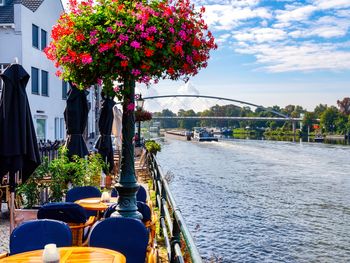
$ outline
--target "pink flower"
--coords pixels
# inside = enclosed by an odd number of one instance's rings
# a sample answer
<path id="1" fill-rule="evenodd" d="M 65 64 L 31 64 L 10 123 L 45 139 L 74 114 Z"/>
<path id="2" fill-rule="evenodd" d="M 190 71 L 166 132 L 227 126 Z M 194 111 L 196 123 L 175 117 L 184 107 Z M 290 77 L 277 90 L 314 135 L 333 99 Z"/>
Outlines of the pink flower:
<path id="1" fill-rule="evenodd" d="M 111 33 L 109 34 L 114 34 L 115 33 L 115 29 L 114 31 L 112 27 L 108 27 L 107 30 L 107 32 Z"/>
<path id="2" fill-rule="evenodd" d="M 135 48 L 136 49 L 142 48 L 141 47 L 140 43 L 136 41 L 132 41 L 130 45 L 130 46 Z"/>
<path id="3" fill-rule="evenodd" d="M 110 48 L 110 44 L 106 43 L 107 44 L 100 44 L 100 46 L 98 50 L 101 54 L 102 53 Z"/>
<path id="4" fill-rule="evenodd" d="M 87 64 L 93 63 L 91 62 L 93 61 L 92 58 L 90 54 L 84 54 L 82 55 L 81 56 L 81 60 L 84 65 Z"/>
<path id="5" fill-rule="evenodd" d="M 57 70 L 55 74 L 58 78 L 59 77 L 62 75 L 62 72 L 59 70 Z"/>
<path id="6" fill-rule="evenodd" d="M 170 27 L 169 30 L 173 35 L 175 32 L 174 28 L 172 27 Z"/>
<path id="7" fill-rule="evenodd" d="M 98 38 L 91 38 L 89 42 L 92 46 L 93 45 L 97 43 L 98 42 Z"/>
<path id="8" fill-rule="evenodd" d="M 169 18 L 169 22 L 170 24 L 174 24 L 174 19 L 173 18 Z"/>
<path id="9" fill-rule="evenodd" d="M 129 37 L 126 35 L 121 34 L 120 36 L 119 34 L 119 39 L 122 41 L 126 41 L 124 42 L 128 41 Z"/>
<path id="10" fill-rule="evenodd" d="M 101 86 L 103 82 L 102 79 L 98 78 L 97 80 L 97 84 L 100 86 Z"/>
<path id="11" fill-rule="evenodd" d="M 135 104 L 133 103 L 131 103 L 127 105 L 127 110 L 130 111 L 134 111 L 135 107 Z"/>
<path id="12" fill-rule="evenodd" d="M 115 93 L 116 91 L 116 93 L 120 91 L 120 87 L 119 86 L 115 86 L 113 89 Z"/>
<path id="13" fill-rule="evenodd" d="M 132 69 L 131 73 L 135 76 L 137 76 L 141 74 L 141 71 L 137 69 Z"/>
<path id="14" fill-rule="evenodd" d="M 96 30 L 94 30 L 90 32 L 90 36 L 93 37 L 99 32 Z"/>

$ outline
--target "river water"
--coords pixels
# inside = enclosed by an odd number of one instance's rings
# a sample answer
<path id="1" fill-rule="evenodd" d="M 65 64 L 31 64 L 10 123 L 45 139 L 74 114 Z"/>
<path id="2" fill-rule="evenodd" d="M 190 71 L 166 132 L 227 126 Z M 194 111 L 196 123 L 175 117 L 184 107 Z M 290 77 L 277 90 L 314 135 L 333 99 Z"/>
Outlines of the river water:
<path id="1" fill-rule="evenodd" d="M 158 155 L 158 159 L 165 173 L 169 171 L 174 174 L 170 187 L 192 233 L 203 258 L 216 262 L 350 262 L 350 146 L 309 143 L 301 143 L 249 140 L 236 140 L 213 142 L 190 142 L 167 139 L 162 146 L 162 150 Z"/>

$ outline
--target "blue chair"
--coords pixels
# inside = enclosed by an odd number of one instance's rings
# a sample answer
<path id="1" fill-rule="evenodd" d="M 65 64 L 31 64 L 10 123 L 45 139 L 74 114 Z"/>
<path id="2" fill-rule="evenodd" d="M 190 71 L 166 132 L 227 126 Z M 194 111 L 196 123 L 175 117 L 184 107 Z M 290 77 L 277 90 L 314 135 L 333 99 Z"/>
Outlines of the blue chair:
<path id="1" fill-rule="evenodd" d="M 72 245 L 72 235 L 70 229 L 66 223 L 55 220 L 45 219 L 35 220 L 27 221 L 23 223 L 13 230 L 10 236 L 10 253 L 11 255 L 33 250 L 44 249 L 45 244 L 53 243 L 57 245 L 57 247 L 66 247 Z"/>
<path id="2" fill-rule="evenodd" d="M 142 215 L 142 221 L 147 229 L 149 230 L 150 237 L 149 238 L 149 244 L 153 244 L 156 232 L 155 218 L 152 215 L 151 209 L 150 208 L 147 204 L 143 202 L 137 201 L 137 204 L 138 210 Z M 116 211 L 117 204 L 113 204 L 106 210 L 104 214 L 104 218 L 108 218 L 110 217 L 112 213 Z"/>
<path id="3" fill-rule="evenodd" d="M 149 238 L 149 234 L 145 226 L 138 219 L 128 218 L 113 217 L 101 221 L 94 226 L 89 237 L 89 246 L 105 248 L 114 250 L 120 252 L 125 255 L 127 263 L 138 263 L 145 262 Z"/>
<path id="4" fill-rule="evenodd" d="M 91 186 L 82 186 L 80 187 L 75 187 L 69 190 L 66 195 L 66 202 L 74 202 L 81 199 L 96 197 L 101 197 L 101 193 L 100 190 L 95 187 Z M 96 216 L 97 214 L 98 213 L 94 211 L 90 211 L 86 210 L 87 216 Z"/>
<path id="5" fill-rule="evenodd" d="M 38 219 L 52 219 L 62 221 L 68 224 L 72 232 L 73 246 L 82 246 L 87 245 L 87 237 L 90 229 L 95 220 L 95 216 L 90 216 L 88 220 L 85 209 L 79 205 L 71 202 L 65 202 L 61 203 L 48 203 L 42 206 L 39 210 L 37 215 Z"/>
<path id="6" fill-rule="evenodd" d="M 147 195 L 146 190 L 141 184 L 140 187 L 136 195 L 137 202 L 138 201 L 140 201 L 145 203 L 147 198 Z M 114 189 L 116 188 L 113 188 L 111 193 L 111 197 L 118 197 L 118 192 Z"/>

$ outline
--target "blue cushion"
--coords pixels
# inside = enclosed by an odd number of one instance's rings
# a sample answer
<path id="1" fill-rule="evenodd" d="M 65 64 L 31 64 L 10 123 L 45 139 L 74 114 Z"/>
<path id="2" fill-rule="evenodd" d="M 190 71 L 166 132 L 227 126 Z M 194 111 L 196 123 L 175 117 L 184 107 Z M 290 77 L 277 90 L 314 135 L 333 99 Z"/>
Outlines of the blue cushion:
<path id="1" fill-rule="evenodd" d="M 89 246 L 106 248 L 118 251 L 125 255 L 128 263 L 141 263 L 145 262 L 146 253 L 148 242 L 149 236 L 149 232 L 145 227 L 142 222 L 136 219 L 130 218 L 112 217 L 99 222 L 92 230 L 89 239 Z"/>
<path id="2" fill-rule="evenodd" d="M 72 236 L 71 231 L 67 224 L 56 220 L 44 219 L 38 220 L 26 221 L 13 230 L 10 236 L 10 255 L 34 250 L 43 249 L 46 244 L 53 243 L 57 245 L 57 247 L 64 247 L 72 245 Z"/>
<path id="3" fill-rule="evenodd" d="M 86 222 L 86 218 L 87 216 L 84 208 L 77 204 L 70 202 L 64 202 L 62 203 L 48 203 L 41 207 L 38 212 L 38 216 L 37 214 L 38 219 L 53 219 L 61 221 L 68 223 L 84 223 Z"/>
<path id="4" fill-rule="evenodd" d="M 101 193 L 100 190 L 95 187 L 91 186 L 84 186 L 80 187 L 75 187 L 69 190 L 66 195 L 66 202 L 74 202 L 78 200 L 87 198 L 96 197 L 101 197 Z M 86 210 L 86 213 L 88 217 L 91 216 L 96 216 L 98 212 L 94 211 L 90 211 Z"/>
<path id="5" fill-rule="evenodd" d="M 136 195 L 136 197 L 137 201 L 146 202 L 147 196 L 147 194 L 145 189 L 141 184 L 139 188 L 139 189 Z M 111 197 L 118 197 L 118 193 L 116 189 L 114 188 L 113 188 L 111 193 Z"/>
<path id="6" fill-rule="evenodd" d="M 151 220 L 151 212 L 150 208 L 146 203 L 139 201 L 137 201 L 137 203 L 138 211 L 142 214 L 143 218 L 142 221 L 145 222 Z M 112 204 L 112 205 L 108 207 L 104 213 L 103 217 L 105 218 L 109 218 L 116 210 L 117 206 L 117 204 Z"/>
<path id="7" fill-rule="evenodd" d="M 83 186 L 81 187 L 75 187 L 69 190 L 66 195 L 66 202 L 74 202 L 81 199 L 95 197 L 101 197 L 101 193 L 100 190 L 95 187 L 91 186 Z"/>

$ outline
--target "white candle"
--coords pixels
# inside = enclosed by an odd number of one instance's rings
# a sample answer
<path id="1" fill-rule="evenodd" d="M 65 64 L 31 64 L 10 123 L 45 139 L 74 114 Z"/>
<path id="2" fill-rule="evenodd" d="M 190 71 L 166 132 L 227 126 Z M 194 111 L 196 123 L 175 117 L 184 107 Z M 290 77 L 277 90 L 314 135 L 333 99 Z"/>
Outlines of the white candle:
<path id="1" fill-rule="evenodd" d="M 46 245 L 45 245 L 42 257 L 43 262 L 46 263 L 59 263 L 60 257 L 59 251 L 58 250 L 56 246 L 56 244 L 48 244 Z"/>
<path id="2" fill-rule="evenodd" d="M 109 193 L 105 191 L 106 192 L 102 192 L 101 199 L 102 202 L 109 202 L 110 200 L 110 194 Z"/>

